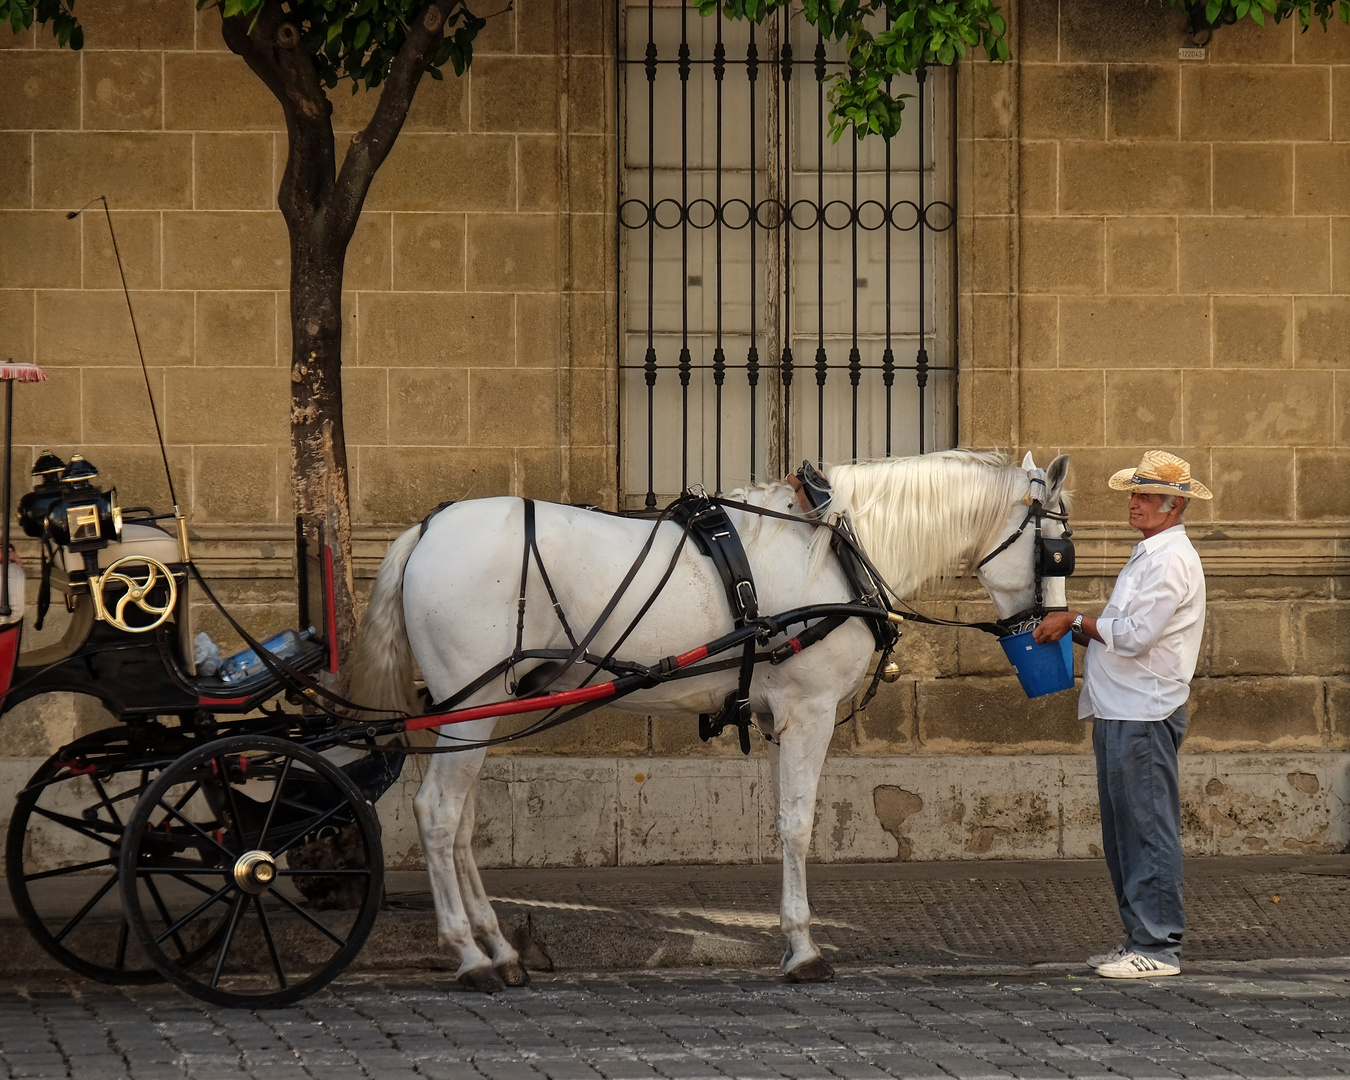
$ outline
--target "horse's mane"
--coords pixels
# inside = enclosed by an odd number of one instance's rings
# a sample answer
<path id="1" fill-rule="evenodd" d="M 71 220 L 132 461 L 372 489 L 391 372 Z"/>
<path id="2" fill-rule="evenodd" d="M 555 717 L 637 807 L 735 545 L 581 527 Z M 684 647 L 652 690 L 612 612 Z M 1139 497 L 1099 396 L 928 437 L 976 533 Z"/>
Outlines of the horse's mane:
<path id="1" fill-rule="evenodd" d="M 826 471 L 834 493 L 829 508 L 832 513 L 847 513 L 865 550 L 886 579 L 902 595 L 910 594 L 926 582 L 951 577 L 978 554 L 995 546 L 1012 504 L 1024 496 L 1028 476 L 1002 453 L 953 450 L 914 457 L 888 459 L 833 466 Z"/>

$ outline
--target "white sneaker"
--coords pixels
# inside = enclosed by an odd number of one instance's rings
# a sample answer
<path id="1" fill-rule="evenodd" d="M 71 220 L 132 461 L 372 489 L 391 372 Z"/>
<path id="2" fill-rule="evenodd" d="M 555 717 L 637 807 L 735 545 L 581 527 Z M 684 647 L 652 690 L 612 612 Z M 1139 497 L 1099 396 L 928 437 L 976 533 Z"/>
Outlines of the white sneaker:
<path id="1" fill-rule="evenodd" d="M 1118 944 L 1108 952 L 1091 956 L 1086 961 L 1086 965 L 1095 970 L 1106 964 L 1115 962 L 1126 956 L 1129 951 L 1124 944 Z"/>
<path id="2" fill-rule="evenodd" d="M 1120 959 L 1098 966 L 1097 971 L 1098 975 L 1109 978 L 1143 978 L 1169 976 L 1180 974 L 1180 966 L 1131 951 L 1125 953 Z"/>

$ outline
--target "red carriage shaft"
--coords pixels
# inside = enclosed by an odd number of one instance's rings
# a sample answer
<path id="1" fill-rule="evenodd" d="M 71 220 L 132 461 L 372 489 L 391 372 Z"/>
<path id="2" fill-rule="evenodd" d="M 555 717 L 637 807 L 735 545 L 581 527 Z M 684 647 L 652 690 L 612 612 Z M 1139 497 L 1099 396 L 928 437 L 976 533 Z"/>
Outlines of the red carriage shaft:
<path id="1" fill-rule="evenodd" d="M 602 699 L 638 688 L 645 677 L 626 676 L 622 679 L 574 690 L 542 695 L 536 697 L 488 704 L 444 713 L 431 714 L 408 720 L 404 725 L 404 730 L 413 731 L 505 715 L 546 710 Z M 709 647 L 705 645 L 674 657 L 668 671 L 680 670 L 709 656 Z"/>
<path id="2" fill-rule="evenodd" d="M 573 690 L 443 712 L 436 712 L 403 721 L 397 730 L 409 731 L 420 730 L 504 715 L 549 710 L 628 694 L 651 685 L 709 657 L 743 644 L 750 637 L 770 638 L 795 623 L 838 618 L 884 619 L 895 624 L 903 623 L 905 617 L 901 614 L 858 603 L 817 604 L 791 610 L 772 617 L 763 618 L 685 653 L 668 657 L 641 674 L 626 675 L 608 682 Z M 818 638 L 803 641 L 789 655 L 795 654 Z"/>

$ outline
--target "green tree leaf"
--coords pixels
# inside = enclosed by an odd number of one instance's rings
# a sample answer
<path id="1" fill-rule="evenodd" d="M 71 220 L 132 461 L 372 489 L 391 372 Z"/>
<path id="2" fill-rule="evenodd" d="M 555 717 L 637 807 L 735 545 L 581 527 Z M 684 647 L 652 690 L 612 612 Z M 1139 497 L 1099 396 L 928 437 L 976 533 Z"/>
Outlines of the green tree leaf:
<path id="1" fill-rule="evenodd" d="M 843 70 L 829 76 L 830 136 L 836 141 L 851 127 L 859 139 L 875 133 L 889 139 L 899 130 L 903 108 L 902 94 L 892 84 L 897 75 L 914 75 L 921 67 L 953 65 L 980 47 L 991 61 L 1008 60 L 1007 23 L 994 0 L 802 0 L 801 16 L 829 41 L 843 43 L 847 55 Z M 790 0 L 725 0 L 720 9 L 727 18 L 757 21 L 786 6 Z M 700 13 L 711 15 L 718 11 L 716 0 L 700 0 Z"/>

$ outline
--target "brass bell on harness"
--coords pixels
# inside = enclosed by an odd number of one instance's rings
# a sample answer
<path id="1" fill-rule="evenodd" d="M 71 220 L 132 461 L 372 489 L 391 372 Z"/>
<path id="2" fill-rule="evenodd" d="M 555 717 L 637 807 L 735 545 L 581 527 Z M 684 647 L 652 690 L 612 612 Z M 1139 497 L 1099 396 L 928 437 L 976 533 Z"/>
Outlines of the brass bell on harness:
<path id="1" fill-rule="evenodd" d="M 881 673 L 881 678 L 883 682 L 890 683 L 896 682 L 901 677 L 901 667 L 896 661 L 889 661 L 882 666 Z"/>

